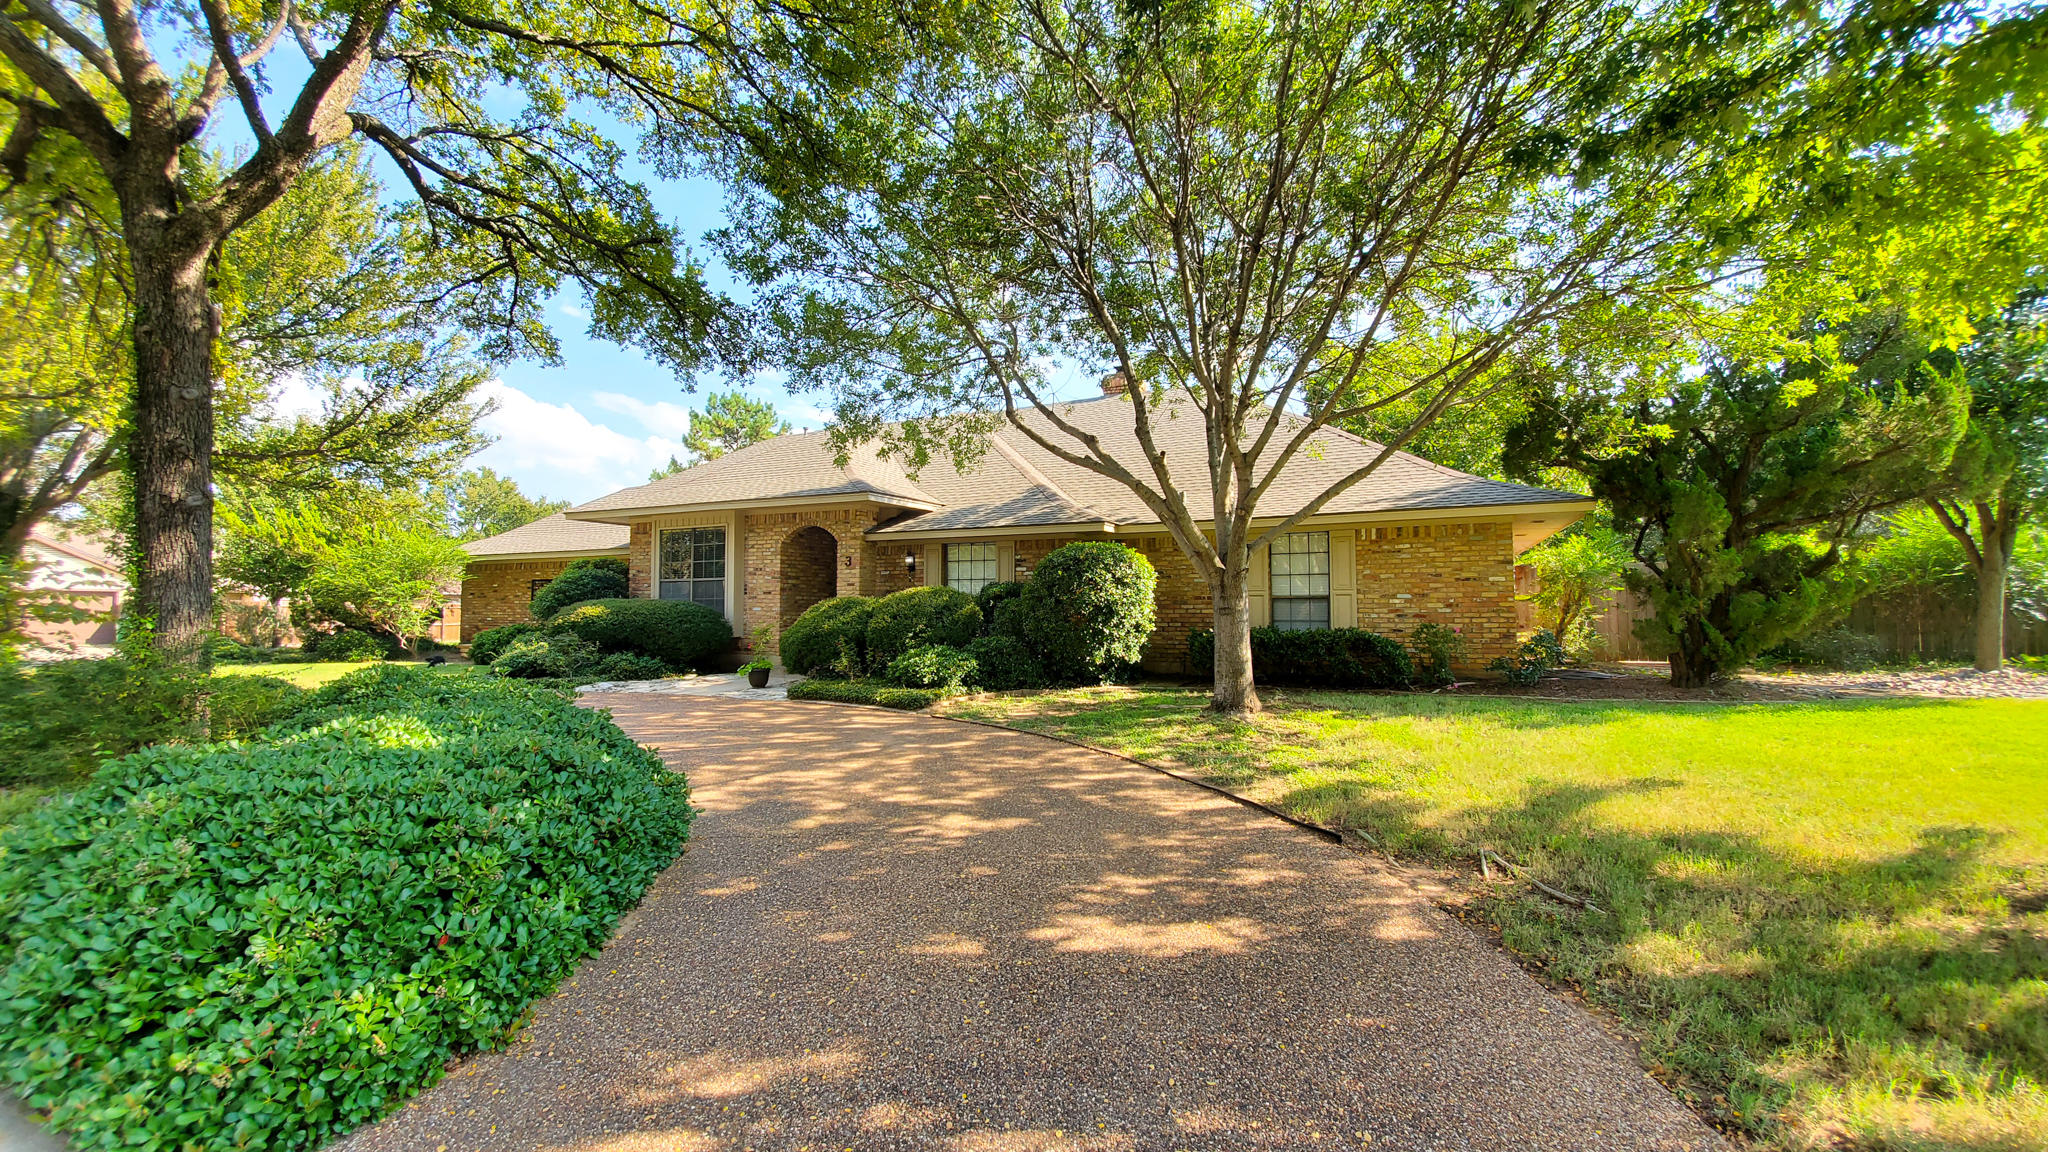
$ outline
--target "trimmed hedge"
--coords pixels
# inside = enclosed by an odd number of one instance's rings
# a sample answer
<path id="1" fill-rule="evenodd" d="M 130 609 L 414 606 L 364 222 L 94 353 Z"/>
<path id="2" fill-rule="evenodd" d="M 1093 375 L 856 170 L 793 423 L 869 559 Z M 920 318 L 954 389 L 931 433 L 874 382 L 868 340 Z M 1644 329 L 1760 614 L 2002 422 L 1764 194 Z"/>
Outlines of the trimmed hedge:
<path id="1" fill-rule="evenodd" d="M 453 1055 L 502 1043 L 527 1009 L 604 941 L 616 921 L 681 849 L 692 815 L 686 783 L 602 716 L 551 692 L 503 679 L 384 667 L 349 675 L 315 694 L 314 707 L 255 743 L 155 747 L 112 763 L 72 798 L 43 805 L 0 835 L 0 1077 L 79 1149 L 311 1148 L 376 1117 L 439 1078 Z"/>
<path id="2" fill-rule="evenodd" d="M 884 677 L 889 683 L 901 687 L 958 689 L 977 678 L 979 671 L 976 659 L 961 649 L 942 645 L 925 645 L 912 649 L 890 663 Z"/>
<path id="3" fill-rule="evenodd" d="M 996 624 L 997 614 L 1004 604 L 1017 600 L 1024 594 L 1026 583 L 1022 581 L 998 581 L 985 585 L 975 596 L 976 604 L 982 613 L 984 634 L 997 632 Z"/>
<path id="4" fill-rule="evenodd" d="M 830 679 L 810 678 L 788 687 L 788 698 L 795 700 L 819 700 L 872 705 L 904 710 L 919 710 L 956 693 L 947 689 L 898 687 L 867 679 Z"/>
<path id="5" fill-rule="evenodd" d="M 967 652 L 976 662 L 977 670 L 973 682 L 979 687 L 994 690 L 1008 690 L 1040 687 L 1044 682 L 1043 670 L 1022 641 L 1013 636 L 992 634 L 978 638 L 968 646 Z"/>
<path id="6" fill-rule="evenodd" d="M 1413 682 L 1415 670 L 1408 652 L 1398 641 L 1364 629 L 1282 630 L 1263 626 L 1251 630 L 1254 680 L 1260 683 L 1336 688 L 1406 688 Z M 1190 631 L 1188 663 L 1193 674 L 1213 676 L 1214 638 L 1210 630 Z"/>
<path id="7" fill-rule="evenodd" d="M 778 653 L 784 666 L 789 672 L 806 675 L 828 672 L 850 675 L 859 673 L 865 667 L 867 630 L 876 601 L 870 598 L 851 596 L 827 599 L 811 606 L 780 634 Z"/>
<path id="8" fill-rule="evenodd" d="M 598 646 L 604 653 L 629 652 L 653 657 L 676 669 L 699 667 L 728 649 L 732 642 L 732 627 L 718 611 L 688 601 L 618 598 L 586 601 L 564 609 L 548 621 L 549 632 L 570 632 Z"/>
<path id="9" fill-rule="evenodd" d="M 626 598 L 629 594 L 627 561 L 610 557 L 575 560 L 565 567 L 564 571 L 533 595 L 528 610 L 536 621 L 546 621 L 568 606 L 592 600 Z"/>
<path id="10" fill-rule="evenodd" d="M 1037 565 L 1020 600 L 1023 638 L 1052 681 L 1066 683 L 1100 683 L 1120 678 L 1136 665 L 1154 628 L 1156 573 L 1148 559 L 1122 544 L 1104 541 L 1070 543 L 1051 552 Z"/>
<path id="11" fill-rule="evenodd" d="M 916 648 L 928 645 L 963 647 L 981 633 L 981 613 L 973 597 L 947 586 L 907 588 L 876 600 L 867 626 L 865 668 L 872 673 L 882 674 L 897 658 Z"/>
<path id="12" fill-rule="evenodd" d="M 518 679 L 572 679 L 593 674 L 602 656 L 596 645 L 568 631 L 522 636 L 495 659 L 490 668 L 495 674 Z"/>
<path id="13" fill-rule="evenodd" d="M 516 623 L 478 632 L 471 642 L 469 648 L 469 659 L 477 666 L 488 666 L 518 639 L 540 632 L 537 625 L 522 623 Z"/>

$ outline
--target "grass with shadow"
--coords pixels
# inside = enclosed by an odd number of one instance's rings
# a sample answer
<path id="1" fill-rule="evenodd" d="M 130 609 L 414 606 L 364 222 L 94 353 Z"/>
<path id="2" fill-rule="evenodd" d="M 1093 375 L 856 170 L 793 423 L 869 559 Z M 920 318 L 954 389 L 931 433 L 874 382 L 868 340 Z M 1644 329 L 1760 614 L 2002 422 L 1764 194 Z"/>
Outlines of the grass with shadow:
<path id="1" fill-rule="evenodd" d="M 1269 712 L 1241 725 L 1207 716 L 1200 692 L 1114 688 L 953 701 L 941 711 L 1058 734 L 1186 770 L 1312 821 L 1363 831 L 1396 853 L 1474 869 L 1482 847 L 1519 863 L 1548 885 L 1592 899 L 1598 914 L 1564 905 L 1506 878 L 1476 885 L 1473 906 L 1529 964 L 1610 1010 L 1640 1039 L 1645 1063 L 1723 1125 L 1778 1148 L 2048 1149 L 2048 702 L 2030 701 L 1870 701 L 1730 706 L 1466 699 L 1305 693 L 1268 696 Z"/>

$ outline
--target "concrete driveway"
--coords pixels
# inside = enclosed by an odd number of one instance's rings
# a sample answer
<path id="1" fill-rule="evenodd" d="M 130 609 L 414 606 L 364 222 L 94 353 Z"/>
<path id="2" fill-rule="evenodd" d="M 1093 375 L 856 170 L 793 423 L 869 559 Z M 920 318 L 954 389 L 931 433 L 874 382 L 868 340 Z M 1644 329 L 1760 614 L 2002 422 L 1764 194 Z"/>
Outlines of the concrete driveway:
<path id="1" fill-rule="evenodd" d="M 1043 739 L 923 716 L 811 703 L 616 694 L 593 700 L 690 777 L 703 812 L 687 855 L 662 875 L 604 952 L 545 1003 L 510 1050 L 469 1060 L 391 1119 L 344 1142 L 349 1152 L 569 1149 L 579 1150 L 910 1149 L 1705 1149 L 1717 1138 L 1581 1011 L 1546 990 L 1386 867 L 1209 792 L 1110 757 Z"/>

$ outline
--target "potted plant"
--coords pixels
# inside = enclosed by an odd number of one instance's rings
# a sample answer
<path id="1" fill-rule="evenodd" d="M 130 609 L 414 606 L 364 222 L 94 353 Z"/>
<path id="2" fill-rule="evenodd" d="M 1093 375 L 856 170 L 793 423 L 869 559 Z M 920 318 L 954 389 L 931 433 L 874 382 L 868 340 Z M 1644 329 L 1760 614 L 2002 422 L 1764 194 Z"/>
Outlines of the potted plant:
<path id="1" fill-rule="evenodd" d="M 767 686 L 772 666 L 771 661 L 763 658 L 757 658 L 739 667 L 738 671 L 747 676 L 751 688 L 763 688 Z M 757 654 L 765 651 L 772 633 L 766 625 L 756 630 L 752 648 Z"/>

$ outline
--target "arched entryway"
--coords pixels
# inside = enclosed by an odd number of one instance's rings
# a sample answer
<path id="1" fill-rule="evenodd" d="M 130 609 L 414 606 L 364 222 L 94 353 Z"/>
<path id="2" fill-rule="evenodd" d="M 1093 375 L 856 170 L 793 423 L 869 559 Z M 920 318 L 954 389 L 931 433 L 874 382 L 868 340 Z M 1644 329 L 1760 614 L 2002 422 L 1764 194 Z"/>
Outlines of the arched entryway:
<path id="1" fill-rule="evenodd" d="M 790 534 L 780 547 L 780 589 L 779 622 L 785 628 L 811 606 L 836 594 L 837 586 L 838 542 L 831 532 L 816 526 L 805 526 Z"/>

